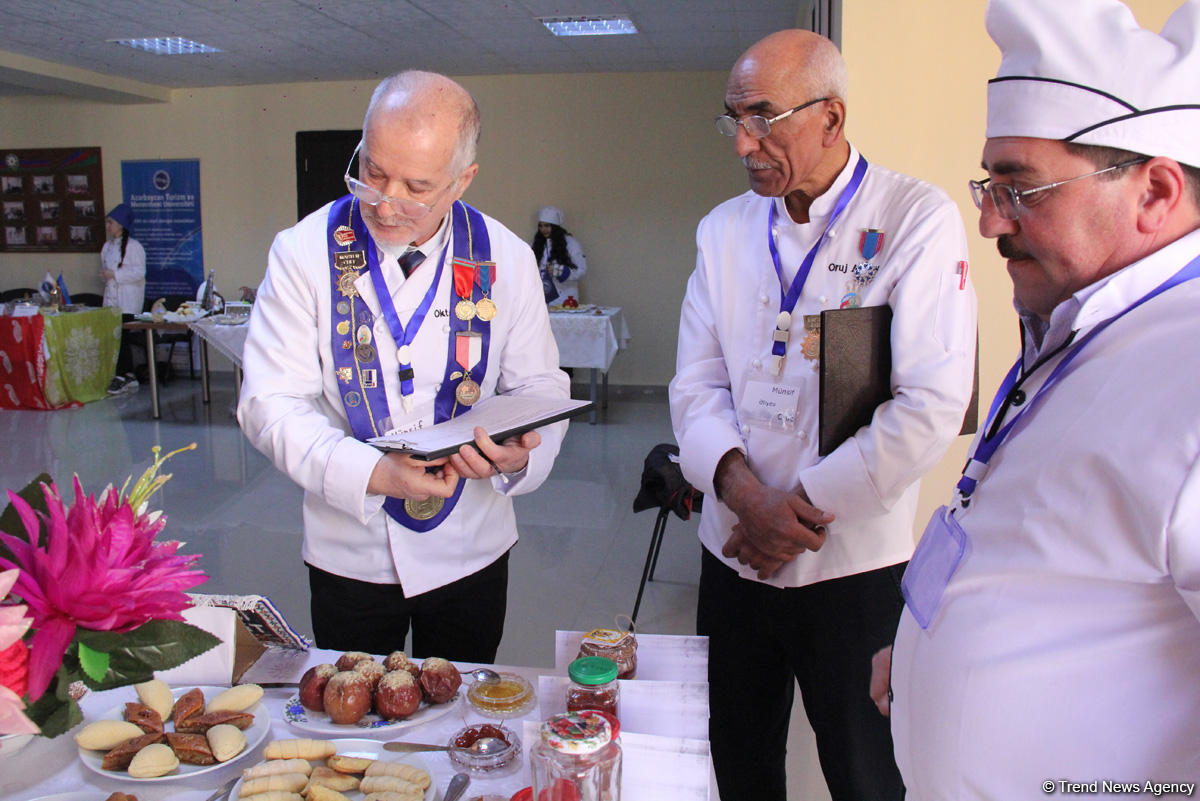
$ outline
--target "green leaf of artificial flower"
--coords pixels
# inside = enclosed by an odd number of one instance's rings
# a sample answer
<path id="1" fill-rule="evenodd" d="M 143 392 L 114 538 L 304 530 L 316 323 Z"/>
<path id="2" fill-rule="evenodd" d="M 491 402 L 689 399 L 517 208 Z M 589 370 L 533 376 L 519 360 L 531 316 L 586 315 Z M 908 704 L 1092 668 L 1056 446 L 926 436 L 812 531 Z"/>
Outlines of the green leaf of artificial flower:
<path id="1" fill-rule="evenodd" d="M 73 680 L 66 670 L 60 668 L 43 696 L 28 706 L 25 712 L 28 718 L 40 727 L 42 735 L 48 738 L 56 737 L 68 731 L 83 721 L 83 716 L 78 704 L 68 693 L 69 686 Z"/>
<path id="2" fill-rule="evenodd" d="M 78 629 L 76 638 L 81 646 L 106 652 L 110 658 L 107 673 L 100 679 L 85 678 L 85 682 L 94 689 L 103 690 L 147 681 L 153 678 L 153 672 L 173 668 L 220 644 L 221 640 L 204 630 L 181 621 L 153 620 L 130 632 L 100 632 Z"/>
<path id="3" fill-rule="evenodd" d="M 94 681 L 101 681 L 109 670 L 110 656 L 105 652 L 92 649 L 83 643 L 79 643 L 79 658 L 83 672 Z"/>
<path id="4" fill-rule="evenodd" d="M 35 478 L 25 487 L 16 494 L 29 504 L 36 511 L 46 513 L 48 509 L 41 487 L 42 483 L 50 484 L 54 479 L 47 473 L 43 472 Z M 29 543 L 29 536 L 15 509 L 8 503 L 0 517 L 0 531 Z M 12 560 L 14 556 L 4 545 L 0 543 L 0 556 Z"/>

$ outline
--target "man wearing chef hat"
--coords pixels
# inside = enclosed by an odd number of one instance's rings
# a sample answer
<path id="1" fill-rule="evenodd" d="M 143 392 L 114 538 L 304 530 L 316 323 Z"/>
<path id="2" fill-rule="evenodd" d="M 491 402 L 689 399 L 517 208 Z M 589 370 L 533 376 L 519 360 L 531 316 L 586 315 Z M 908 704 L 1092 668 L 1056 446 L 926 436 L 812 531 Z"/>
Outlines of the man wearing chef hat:
<path id="1" fill-rule="evenodd" d="M 891 664 L 891 712 L 896 755 L 911 799 L 1028 798 L 1051 794 L 1127 792 L 1192 795 L 1200 772 L 1200 379 L 1200 0 L 1184 2 L 1158 34 L 1142 29 L 1124 4 L 1111 0 L 991 0 L 986 27 L 1003 54 L 998 76 L 988 84 L 987 140 L 981 153 L 985 178 L 971 183 L 983 236 L 994 239 L 1007 264 L 1022 325 L 1022 353 L 999 389 L 951 503 L 934 514 L 904 577 L 905 603 Z"/>

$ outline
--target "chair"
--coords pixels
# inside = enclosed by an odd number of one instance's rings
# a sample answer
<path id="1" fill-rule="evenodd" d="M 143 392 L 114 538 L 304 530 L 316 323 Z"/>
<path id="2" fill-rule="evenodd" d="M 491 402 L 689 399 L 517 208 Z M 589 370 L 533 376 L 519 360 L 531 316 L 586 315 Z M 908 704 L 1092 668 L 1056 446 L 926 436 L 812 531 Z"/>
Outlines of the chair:
<path id="1" fill-rule="evenodd" d="M 99 308 L 103 305 L 103 299 L 102 295 L 95 293 L 79 292 L 81 293 L 71 293 L 70 297 L 73 304 Z"/>
<path id="2" fill-rule="evenodd" d="M 14 289 L 0 291 L 0 302 L 10 302 L 34 296 L 38 293 L 38 290 L 31 288 L 18 288 Z"/>
<path id="3" fill-rule="evenodd" d="M 678 446 L 668 443 L 660 443 L 652 448 L 645 459 L 639 492 L 633 503 L 634 513 L 653 508 L 659 509 L 656 519 L 633 610 L 631 621 L 635 624 L 647 581 L 652 581 L 669 514 L 673 511 L 681 520 L 689 520 L 692 512 L 701 513 L 703 494 L 697 490 L 684 478 L 677 462 L 671 457 L 677 457 L 679 452 Z"/>

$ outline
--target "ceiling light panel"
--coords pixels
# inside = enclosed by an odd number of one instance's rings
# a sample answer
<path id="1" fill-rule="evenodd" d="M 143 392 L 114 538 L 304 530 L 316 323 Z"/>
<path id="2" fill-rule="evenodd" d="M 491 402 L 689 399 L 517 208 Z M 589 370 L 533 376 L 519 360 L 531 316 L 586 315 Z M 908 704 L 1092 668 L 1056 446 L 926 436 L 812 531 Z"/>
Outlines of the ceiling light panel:
<path id="1" fill-rule="evenodd" d="M 556 36 L 580 36 L 625 35 L 638 33 L 638 29 L 629 17 L 615 16 L 591 16 L 587 17 L 539 17 L 538 20 Z"/>
<path id="2" fill-rule="evenodd" d="M 158 55 L 185 55 L 205 53 L 218 53 L 223 51 L 214 47 L 181 37 L 157 37 L 153 38 L 115 39 L 107 41 L 117 44 L 146 51 Z"/>

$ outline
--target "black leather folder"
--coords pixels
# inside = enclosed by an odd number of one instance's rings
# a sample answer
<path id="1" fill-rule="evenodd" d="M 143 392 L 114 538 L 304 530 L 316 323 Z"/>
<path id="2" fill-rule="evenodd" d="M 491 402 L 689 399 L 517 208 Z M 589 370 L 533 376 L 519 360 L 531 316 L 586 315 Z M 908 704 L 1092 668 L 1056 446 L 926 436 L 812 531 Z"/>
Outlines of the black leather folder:
<path id="1" fill-rule="evenodd" d="M 818 455 L 825 456 L 871 421 L 876 407 L 892 398 L 890 379 L 892 361 L 890 339 L 892 312 L 888 305 L 827 310 L 821 313 L 819 415 Z M 960 434 L 974 434 L 978 424 L 978 395 L 979 375 L 977 346 L 973 390 Z"/>

